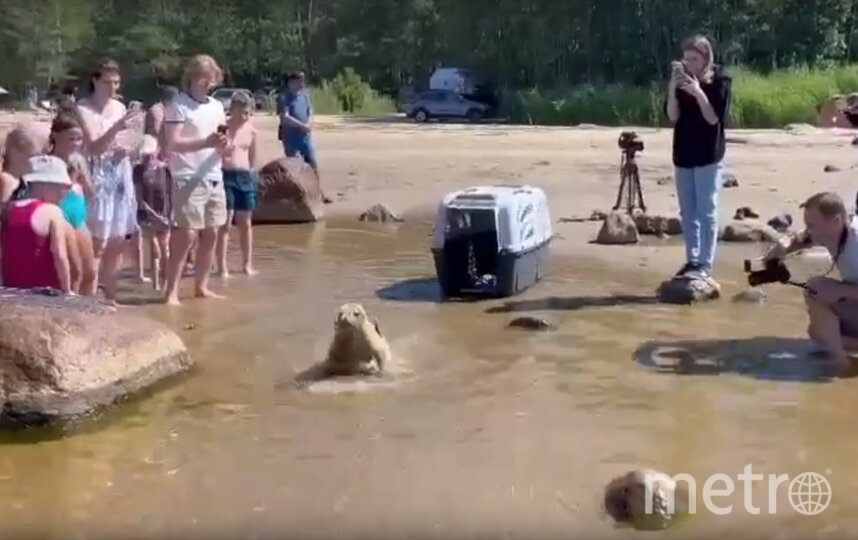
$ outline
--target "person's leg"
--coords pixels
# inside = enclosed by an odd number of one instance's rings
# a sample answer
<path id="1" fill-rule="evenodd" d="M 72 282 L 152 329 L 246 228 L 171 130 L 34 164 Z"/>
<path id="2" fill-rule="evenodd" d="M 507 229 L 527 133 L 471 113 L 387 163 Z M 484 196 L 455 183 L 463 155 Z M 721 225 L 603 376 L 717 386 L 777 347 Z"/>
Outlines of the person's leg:
<path id="1" fill-rule="evenodd" d="M 204 208 L 207 195 L 207 188 L 203 183 L 192 179 L 174 179 L 172 184 L 173 218 L 173 227 L 170 234 L 169 257 L 167 269 L 167 277 L 165 291 L 165 304 L 176 306 L 180 305 L 178 290 L 188 256 L 197 238 L 197 232 L 204 227 Z"/>
<path id="2" fill-rule="evenodd" d="M 312 140 L 308 138 L 298 146 L 296 150 L 302 157 L 307 164 L 311 166 L 319 180 L 322 197 L 324 203 L 329 204 L 334 201 L 326 194 L 326 190 L 321 187 L 321 178 L 314 146 Z"/>
<path id="3" fill-rule="evenodd" d="M 132 261 L 134 265 L 135 279 L 140 283 L 148 283 L 149 280 L 145 274 L 145 267 L 143 241 L 143 237 L 142 232 L 138 231 L 133 234 L 130 243 L 129 241 L 131 251 Z"/>
<path id="4" fill-rule="evenodd" d="M 809 321 L 808 334 L 811 339 L 823 347 L 830 356 L 832 362 L 838 371 L 846 370 L 850 364 L 843 342 L 841 334 L 841 323 L 836 313 L 827 305 L 806 294 L 805 299 Z"/>
<path id="5" fill-rule="evenodd" d="M 686 264 L 679 273 L 684 273 L 700 263 L 700 235 L 699 224 L 696 218 L 696 204 L 695 177 L 693 169 L 682 168 L 676 167 L 675 172 L 676 187 L 686 256 Z"/>
<path id="6" fill-rule="evenodd" d="M 250 275 L 254 275 L 257 273 L 252 264 L 252 213 L 249 211 L 242 211 L 235 214 L 236 223 L 239 233 L 243 264 L 243 273 Z"/>
<path id="7" fill-rule="evenodd" d="M 97 268 L 93 245 L 93 240 L 88 229 L 85 226 L 75 231 L 75 238 L 77 243 L 80 256 L 82 272 L 80 287 L 80 295 L 92 296 L 96 293 L 97 283 Z"/>
<path id="8" fill-rule="evenodd" d="M 160 290 L 161 286 L 160 266 L 162 255 L 159 243 L 156 238 L 156 234 L 152 229 L 148 229 L 141 234 L 148 245 L 150 254 L 149 259 L 149 269 L 154 290 Z"/>
<path id="9" fill-rule="evenodd" d="M 210 272 L 219 228 L 227 224 L 226 196 L 222 181 L 212 184 L 207 182 L 207 198 L 203 207 L 204 227 L 199 235 L 196 265 L 195 296 L 202 298 L 225 298 L 211 291 L 208 286 Z"/>
<path id="10" fill-rule="evenodd" d="M 125 237 L 115 237 L 108 240 L 102 260 L 102 275 L 105 297 L 110 303 L 115 303 L 116 299 L 118 284 L 118 276 L 124 252 L 128 243 Z"/>
<path id="11" fill-rule="evenodd" d="M 699 263 L 706 274 L 711 275 L 714 263 L 717 245 L 718 233 L 718 198 L 720 190 L 722 173 L 721 163 L 695 169 L 694 179 L 696 204 L 696 214 L 699 227 L 700 247 Z"/>
<path id="12" fill-rule="evenodd" d="M 162 290 L 166 281 L 168 261 L 170 257 L 169 248 L 170 235 L 169 230 L 160 231 L 160 230 L 155 233 L 155 241 L 158 247 L 158 250 L 161 257 L 156 267 L 159 278 L 159 283 L 155 290 Z"/>
<path id="13" fill-rule="evenodd" d="M 227 213 L 226 223 L 218 229 L 217 240 L 215 252 L 216 262 L 216 275 L 225 278 L 229 277 L 227 258 L 227 253 L 229 237 L 229 231 L 231 226 L 233 215 L 235 209 L 237 190 L 224 184 Z"/>

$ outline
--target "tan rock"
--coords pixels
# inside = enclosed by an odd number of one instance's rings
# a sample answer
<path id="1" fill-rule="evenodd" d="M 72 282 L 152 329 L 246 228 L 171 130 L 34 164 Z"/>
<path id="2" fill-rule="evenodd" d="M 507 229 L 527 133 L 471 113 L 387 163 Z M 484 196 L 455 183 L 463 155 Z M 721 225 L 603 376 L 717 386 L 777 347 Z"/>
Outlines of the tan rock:
<path id="1" fill-rule="evenodd" d="M 631 525 L 638 530 L 662 530 L 674 523 L 677 516 L 688 512 L 688 493 L 684 486 L 679 486 L 670 476 L 651 469 L 643 469 L 629 472 L 612 480 L 606 488 L 604 499 L 605 510 L 616 522 Z"/>
<path id="2" fill-rule="evenodd" d="M 778 232 L 770 226 L 758 220 L 752 219 L 745 219 L 741 221 L 734 221 L 723 228 L 720 235 L 720 240 L 726 242 L 776 242 L 779 236 Z"/>
<path id="3" fill-rule="evenodd" d="M 166 326 L 132 311 L 118 311 L 93 298 L 54 296 L 0 288 L 0 403 L 5 404 L 0 414 L 0 423 L 9 424 L 47 423 L 88 413 L 145 389 L 162 380 L 188 370 L 192 362 L 181 339 Z"/>
<path id="4" fill-rule="evenodd" d="M 380 204 L 376 204 L 364 211 L 359 217 L 359 221 L 364 222 L 392 223 L 405 221 L 401 217 L 388 208 L 386 205 Z"/>
<path id="5" fill-rule="evenodd" d="M 634 244 L 639 241 L 639 233 L 633 217 L 623 212 L 611 212 L 605 219 L 599 232 L 596 239 L 596 243 L 600 244 L 611 245 Z"/>
<path id="6" fill-rule="evenodd" d="M 681 220 L 677 217 L 662 216 L 645 214 L 637 214 L 634 219 L 638 232 L 643 235 L 665 235 L 674 236 L 682 233 Z"/>
<path id="7" fill-rule="evenodd" d="M 268 163 L 259 172 L 258 201 L 253 217 L 254 223 L 295 223 L 314 222 L 324 219 L 324 203 L 319 180 L 314 170 L 300 158 L 281 158 Z"/>

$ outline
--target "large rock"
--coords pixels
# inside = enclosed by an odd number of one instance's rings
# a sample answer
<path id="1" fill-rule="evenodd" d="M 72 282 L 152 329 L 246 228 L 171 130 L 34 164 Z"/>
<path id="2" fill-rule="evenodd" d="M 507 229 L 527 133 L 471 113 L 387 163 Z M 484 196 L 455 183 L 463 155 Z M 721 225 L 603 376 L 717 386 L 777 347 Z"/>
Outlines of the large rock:
<path id="1" fill-rule="evenodd" d="M 372 206 L 362 213 L 359 217 L 359 221 L 364 222 L 393 223 L 403 222 L 405 220 L 385 205 L 380 203 Z"/>
<path id="2" fill-rule="evenodd" d="M 596 239 L 596 243 L 610 245 L 634 244 L 639 241 L 639 233 L 633 217 L 625 213 L 616 211 L 610 213 L 605 219 L 599 232 Z"/>
<path id="3" fill-rule="evenodd" d="M 723 228 L 720 235 L 720 240 L 727 242 L 776 242 L 779 236 L 778 232 L 770 226 L 758 220 L 748 219 L 740 221 L 734 221 Z"/>
<path id="4" fill-rule="evenodd" d="M 720 287 L 717 282 L 712 279 L 697 279 L 679 276 L 671 279 L 662 283 L 657 292 L 660 302 L 668 304 L 685 305 L 695 304 L 713 300 L 720 298 Z"/>
<path id="5" fill-rule="evenodd" d="M 255 223 L 296 223 L 315 222 L 325 218 L 323 196 L 318 177 L 313 169 L 300 158 L 281 158 L 268 163 L 259 172 L 258 201 L 253 217 Z"/>
<path id="6" fill-rule="evenodd" d="M 681 220 L 677 217 L 673 217 L 643 214 L 637 214 L 634 219 L 638 232 L 643 235 L 657 235 L 666 234 L 672 236 L 678 235 L 682 233 Z"/>
<path id="7" fill-rule="evenodd" d="M 149 387 L 161 380 L 188 370 L 192 363 L 181 338 L 162 324 L 130 311 L 117 310 L 91 298 L 47 295 L 31 292 L 0 288 L 0 404 L 0 425 L 41 424 L 83 415 Z"/>

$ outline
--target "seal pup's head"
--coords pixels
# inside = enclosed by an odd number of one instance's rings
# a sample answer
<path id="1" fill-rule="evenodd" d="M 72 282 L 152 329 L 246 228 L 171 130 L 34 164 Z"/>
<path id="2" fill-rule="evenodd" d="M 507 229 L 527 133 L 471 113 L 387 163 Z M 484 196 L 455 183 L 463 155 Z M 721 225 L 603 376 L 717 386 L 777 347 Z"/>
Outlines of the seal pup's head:
<path id="1" fill-rule="evenodd" d="M 362 305 L 355 303 L 349 303 L 341 306 L 338 310 L 335 319 L 335 328 L 339 329 L 352 328 L 358 328 L 362 326 L 367 319 L 366 311 Z"/>

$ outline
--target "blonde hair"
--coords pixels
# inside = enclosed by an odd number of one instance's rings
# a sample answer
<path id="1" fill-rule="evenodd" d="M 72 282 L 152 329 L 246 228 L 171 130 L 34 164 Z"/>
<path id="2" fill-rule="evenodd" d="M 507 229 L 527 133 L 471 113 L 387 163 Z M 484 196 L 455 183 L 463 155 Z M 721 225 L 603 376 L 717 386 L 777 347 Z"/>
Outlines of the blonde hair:
<path id="1" fill-rule="evenodd" d="M 45 126 L 33 123 L 25 123 L 23 124 L 18 124 L 9 131 L 5 140 L 5 150 L 3 156 L 3 168 L 7 167 L 10 156 L 10 152 L 19 152 L 28 145 L 32 145 L 37 154 L 46 152 L 49 142 L 50 134 Z"/>
<path id="2" fill-rule="evenodd" d="M 201 75 L 206 74 L 211 75 L 214 84 L 221 84 L 223 77 L 223 72 L 213 57 L 209 55 L 196 55 L 189 60 L 184 70 L 181 81 L 182 88 L 186 91 L 188 90 L 192 81 Z"/>
<path id="3" fill-rule="evenodd" d="M 700 78 L 702 82 L 710 83 L 714 75 L 714 49 L 709 39 L 702 35 L 696 35 L 686 40 L 682 46 L 682 51 L 693 51 L 704 57 L 705 65 L 702 74 Z"/>

